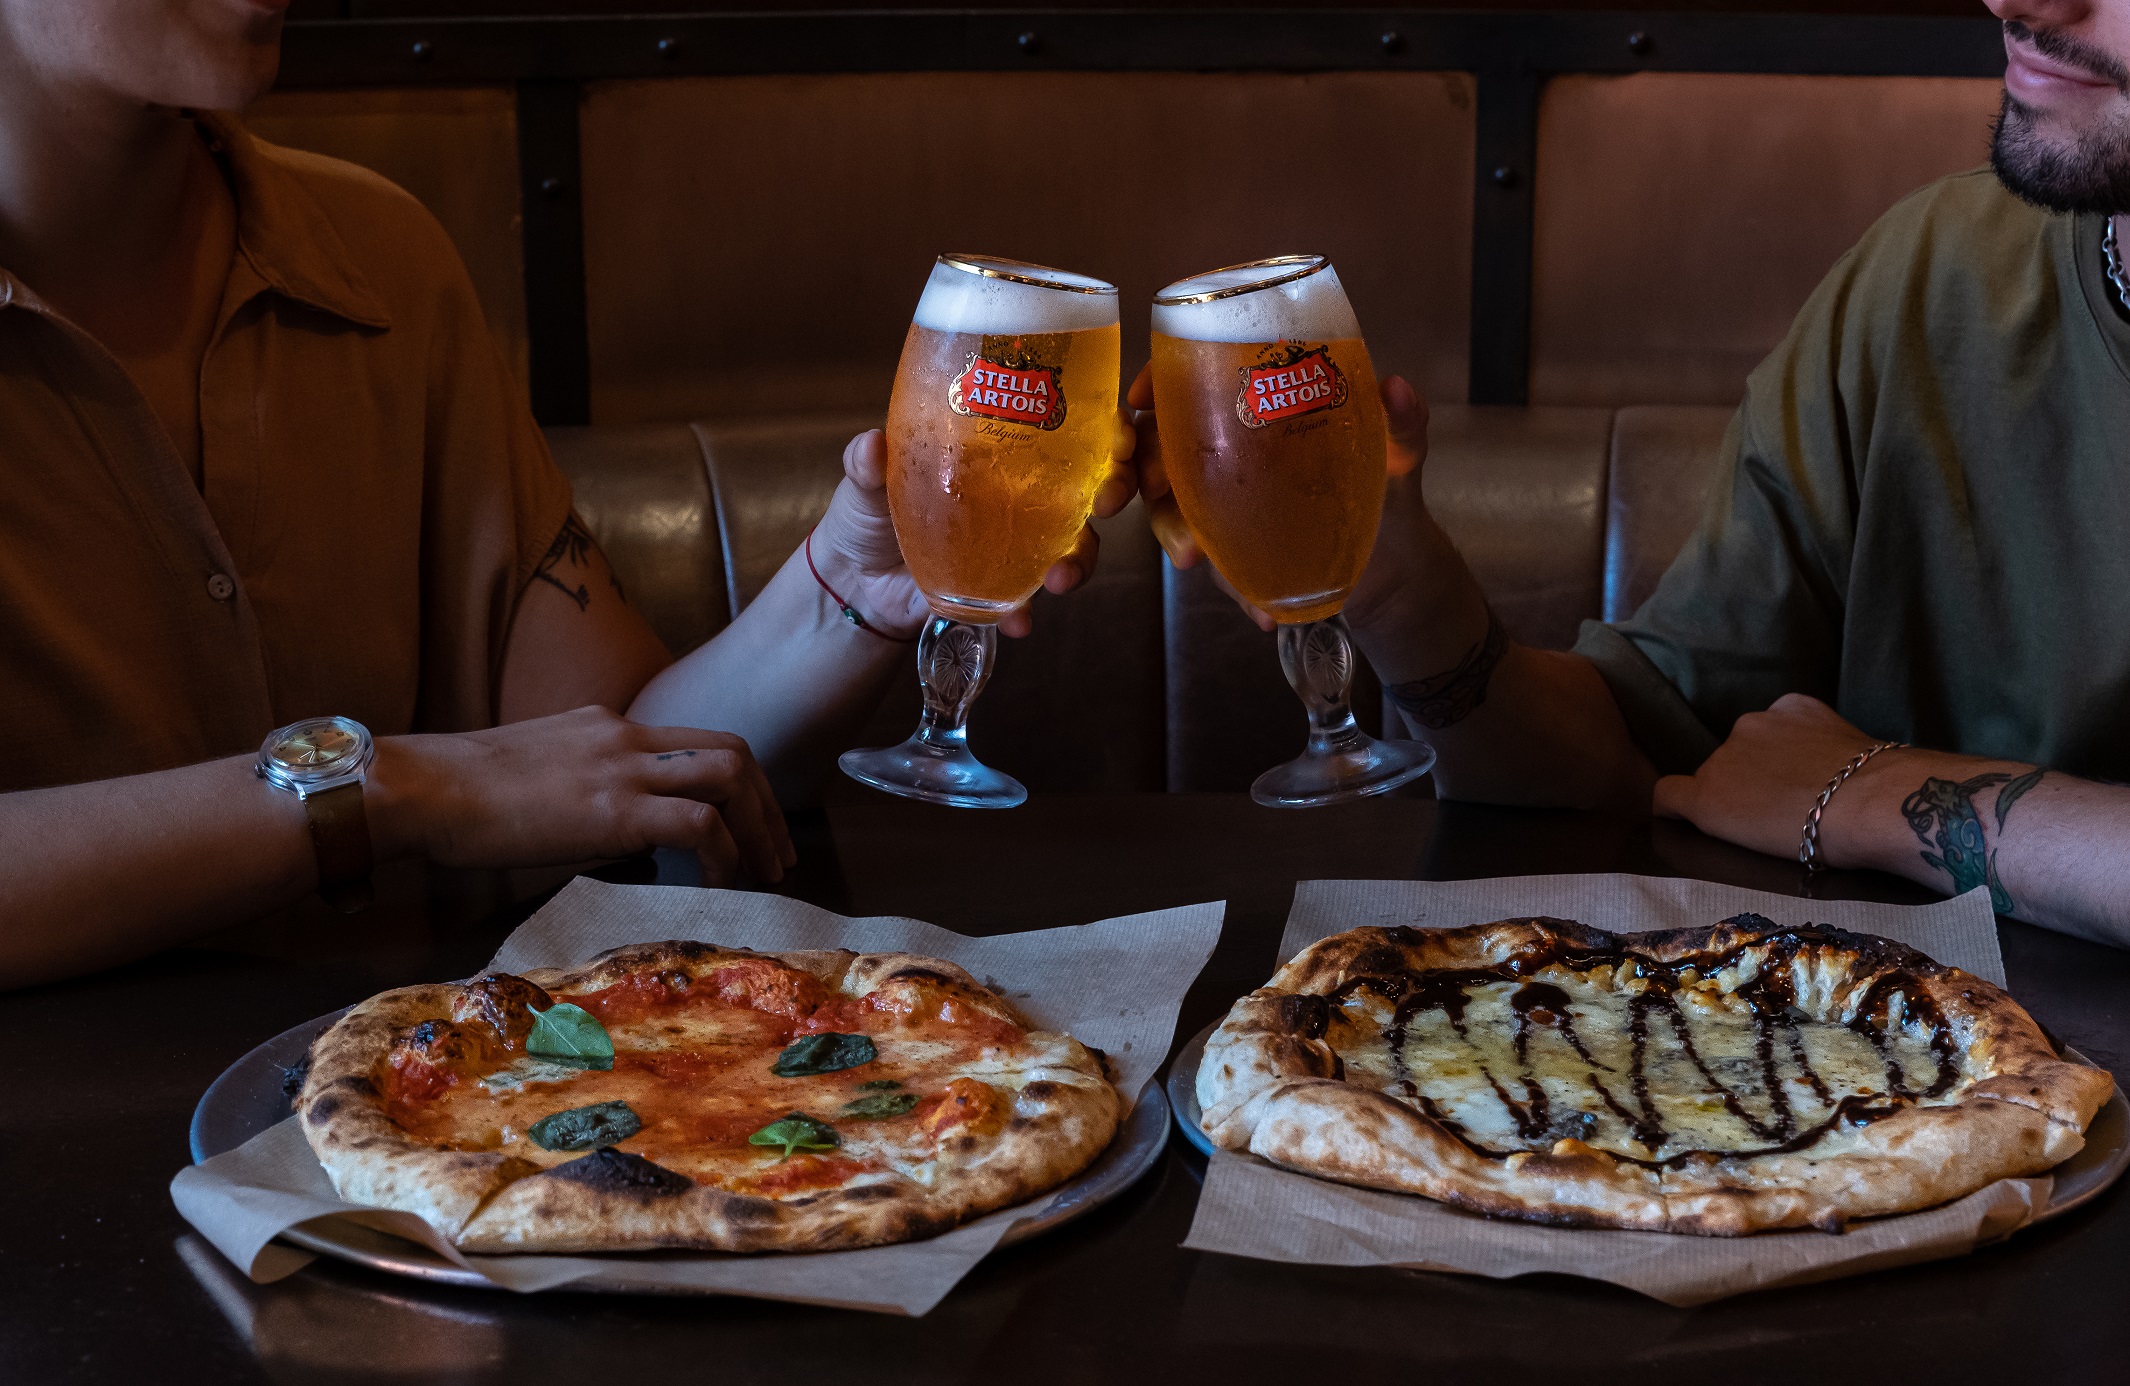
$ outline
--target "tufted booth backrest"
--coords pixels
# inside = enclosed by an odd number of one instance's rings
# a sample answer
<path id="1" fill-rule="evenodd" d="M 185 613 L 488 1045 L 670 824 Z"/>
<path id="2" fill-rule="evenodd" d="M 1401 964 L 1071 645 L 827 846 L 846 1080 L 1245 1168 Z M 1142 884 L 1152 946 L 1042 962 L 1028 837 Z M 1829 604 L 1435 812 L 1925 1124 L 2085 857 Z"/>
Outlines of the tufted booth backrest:
<path id="1" fill-rule="evenodd" d="M 1008 644 L 972 723 L 972 745 L 1037 790 L 1233 790 L 1294 751 L 1304 731 L 1301 707 L 1283 681 L 1271 638 L 1251 625 L 1200 569 L 1180 573 L 1165 563 L 1137 503 L 1099 527 L 1103 552 L 1095 580 L 1064 599 L 1038 594 L 1034 635 Z M 1637 604 L 1690 532 L 1702 505 L 1729 411 L 1694 407 L 1489 409 L 1445 405 L 1435 411 L 1424 483 L 1430 508 L 1453 538 L 1516 639 L 1552 649 L 1572 644 L 1582 619 L 1620 617 Z M 808 533 L 841 477 L 840 454 L 849 437 L 878 420 L 854 414 L 808 418 L 548 430 L 557 459 L 576 484 L 579 510 L 609 554 L 630 595 L 676 654 L 707 640 L 752 599 Z M 864 732 L 869 745 L 901 738 L 917 715 L 914 670 Z M 1355 702 L 1365 725 L 1380 723 L 1373 682 L 1361 680 Z"/>

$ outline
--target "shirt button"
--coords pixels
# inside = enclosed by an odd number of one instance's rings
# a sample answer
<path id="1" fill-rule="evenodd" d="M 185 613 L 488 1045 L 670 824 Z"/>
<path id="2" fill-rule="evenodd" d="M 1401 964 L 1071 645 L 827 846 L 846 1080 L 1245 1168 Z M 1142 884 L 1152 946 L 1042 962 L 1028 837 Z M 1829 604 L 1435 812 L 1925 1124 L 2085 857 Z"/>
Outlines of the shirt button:
<path id="1" fill-rule="evenodd" d="M 217 601 L 228 601 L 235 593 L 235 584 L 230 577 L 222 573 L 215 573 L 207 579 L 207 590 L 210 597 Z"/>

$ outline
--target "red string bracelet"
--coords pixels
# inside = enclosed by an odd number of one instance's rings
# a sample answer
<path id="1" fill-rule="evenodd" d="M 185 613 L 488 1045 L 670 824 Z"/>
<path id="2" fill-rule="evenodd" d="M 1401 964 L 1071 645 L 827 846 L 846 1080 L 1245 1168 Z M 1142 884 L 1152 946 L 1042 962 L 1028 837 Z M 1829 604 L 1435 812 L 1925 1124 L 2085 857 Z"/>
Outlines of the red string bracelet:
<path id="1" fill-rule="evenodd" d="M 915 637 L 895 637 L 873 626 L 851 605 L 827 583 L 820 573 L 811 556 L 810 548 L 813 531 L 810 529 L 802 547 L 809 570 L 817 583 L 838 607 L 845 619 L 858 628 L 893 643 L 909 643 Z"/>

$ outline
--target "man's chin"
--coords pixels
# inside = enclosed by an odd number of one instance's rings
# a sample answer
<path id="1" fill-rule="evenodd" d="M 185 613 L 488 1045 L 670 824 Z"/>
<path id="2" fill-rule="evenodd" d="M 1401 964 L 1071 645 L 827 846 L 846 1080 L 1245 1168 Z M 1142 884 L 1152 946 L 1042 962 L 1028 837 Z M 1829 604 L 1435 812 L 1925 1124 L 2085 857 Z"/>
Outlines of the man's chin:
<path id="1" fill-rule="evenodd" d="M 2055 123 L 2006 92 L 1991 138 L 1991 166 L 2002 184 L 2019 199 L 2052 212 L 2114 214 L 2130 210 L 2130 118 L 2120 113 L 2106 117 L 2081 134 L 2060 136 L 2049 129 Z"/>

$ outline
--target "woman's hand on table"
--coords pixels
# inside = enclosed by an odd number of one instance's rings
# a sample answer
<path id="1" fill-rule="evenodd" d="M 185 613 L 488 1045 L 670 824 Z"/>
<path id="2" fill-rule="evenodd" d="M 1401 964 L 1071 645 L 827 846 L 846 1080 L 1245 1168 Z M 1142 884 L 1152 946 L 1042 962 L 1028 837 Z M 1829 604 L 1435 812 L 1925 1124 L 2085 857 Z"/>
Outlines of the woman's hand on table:
<path id="1" fill-rule="evenodd" d="M 1150 526 L 1173 566 L 1184 570 L 1198 565 L 1205 553 L 1182 515 L 1165 468 L 1157 426 L 1150 364 L 1137 375 L 1127 395 L 1138 437 L 1136 451 L 1141 495 L 1145 496 Z M 1379 388 L 1386 414 L 1387 432 L 1385 467 L 1387 479 L 1405 477 L 1418 471 L 1427 454 L 1428 405 L 1413 386 L 1397 375 L 1382 379 Z M 1274 619 L 1241 596 L 1215 568 L 1212 580 L 1264 631 L 1275 629 Z M 1347 605 L 1350 612 L 1366 589 L 1394 587 L 1400 579 L 1393 573 L 1377 574 L 1374 561 Z M 1411 488 L 1417 501 L 1417 478 Z"/>
<path id="2" fill-rule="evenodd" d="M 882 633 L 898 639 L 914 638 L 930 616 L 928 603 L 904 564 L 887 499 L 884 433 L 872 429 L 853 438 L 843 454 L 844 477 L 813 534 L 811 556 L 823 582 Z M 1139 486 L 1131 461 L 1137 440 L 1128 412 L 1119 410 L 1113 431 L 1111 457 L 1093 503 L 1093 517 L 1106 519 L 1124 509 Z M 1063 594 L 1087 581 L 1096 565 L 1100 541 L 1091 525 L 1083 525 L 1072 550 L 1048 568 L 1042 586 L 1053 594 Z M 997 629 L 1009 636 L 1026 635 L 1033 627 L 1026 604 L 1000 619 Z"/>
<path id="3" fill-rule="evenodd" d="M 659 847 L 692 851 L 702 860 L 706 884 L 729 884 L 742 870 L 762 882 L 776 882 L 796 859 L 784 817 L 744 739 L 718 731 L 638 725 L 599 707 L 583 709 L 477 732 L 380 738 L 364 800 L 379 860 L 419 854 L 448 867 L 493 869 L 628 857 Z"/>

